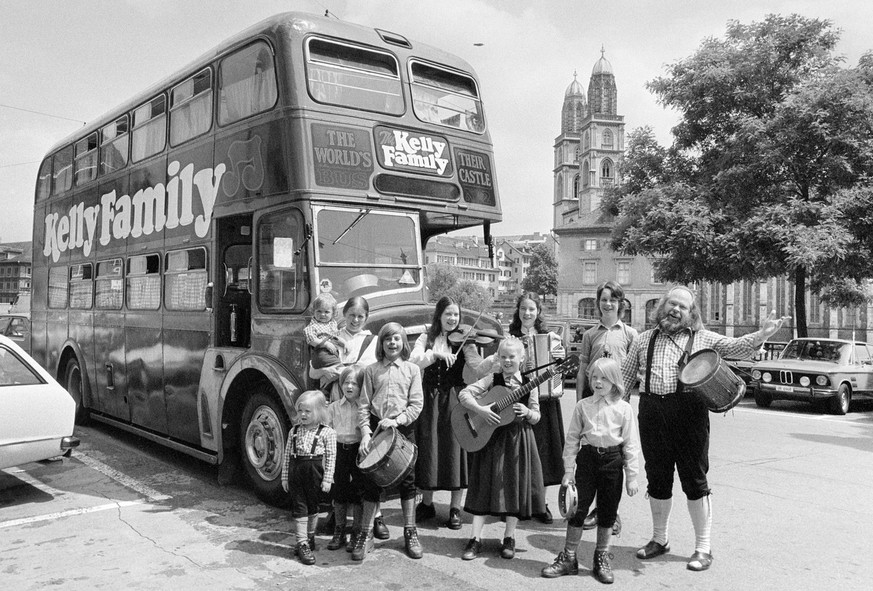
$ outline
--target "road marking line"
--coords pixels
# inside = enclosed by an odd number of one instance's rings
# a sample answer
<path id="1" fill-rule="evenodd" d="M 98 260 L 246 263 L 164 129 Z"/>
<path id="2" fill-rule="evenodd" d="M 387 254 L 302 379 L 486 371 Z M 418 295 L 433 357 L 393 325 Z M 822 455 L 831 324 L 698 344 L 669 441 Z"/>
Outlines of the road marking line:
<path id="1" fill-rule="evenodd" d="M 849 424 L 859 424 L 859 421 L 855 420 L 838 418 L 834 416 L 824 414 L 813 416 L 801 414 L 797 414 L 761 408 L 746 408 L 738 406 L 727 412 L 738 411 L 752 413 L 763 413 L 791 418 L 819 421 L 834 422 Z"/>
<path id="2" fill-rule="evenodd" d="M 59 519 L 66 517 L 86 514 L 98 512 L 130 506 L 143 504 L 143 500 L 135 501 L 119 501 L 112 503 L 90 507 L 73 509 L 59 512 L 24 518 L 0 522 L 0 529 Z"/>
<path id="3" fill-rule="evenodd" d="M 73 451 L 73 457 L 95 470 L 111 478 L 124 486 L 133 490 L 146 497 L 149 501 L 154 502 L 164 501 L 173 498 L 170 496 L 159 492 L 131 477 L 124 474 L 89 456 L 77 451 Z"/>

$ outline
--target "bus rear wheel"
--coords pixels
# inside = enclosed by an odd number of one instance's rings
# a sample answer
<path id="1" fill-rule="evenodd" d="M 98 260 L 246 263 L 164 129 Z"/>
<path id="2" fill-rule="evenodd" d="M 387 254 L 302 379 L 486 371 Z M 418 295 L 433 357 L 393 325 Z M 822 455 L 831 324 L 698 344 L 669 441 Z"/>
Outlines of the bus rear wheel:
<path id="1" fill-rule="evenodd" d="M 286 504 L 287 495 L 283 491 L 281 483 L 281 474 L 287 430 L 287 422 L 284 409 L 275 397 L 270 395 L 269 387 L 261 387 L 258 391 L 254 392 L 246 402 L 240 421 L 240 456 L 247 477 L 257 496 L 267 503 L 278 506 Z"/>
<path id="2" fill-rule="evenodd" d="M 64 380 L 63 385 L 75 402 L 76 406 L 75 417 L 75 423 L 82 425 L 87 424 L 89 416 L 88 412 L 84 405 L 82 373 L 78 360 L 74 357 L 67 362 L 64 373 Z"/>

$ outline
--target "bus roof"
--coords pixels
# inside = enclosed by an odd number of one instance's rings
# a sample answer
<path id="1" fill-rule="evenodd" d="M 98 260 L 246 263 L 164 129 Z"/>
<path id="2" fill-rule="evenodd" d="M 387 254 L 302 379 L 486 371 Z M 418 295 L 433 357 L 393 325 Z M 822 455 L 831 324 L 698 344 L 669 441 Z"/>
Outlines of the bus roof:
<path id="1" fill-rule="evenodd" d="M 226 39 L 216 46 L 131 98 L 58 141 L 46 152 L 46 156 L 69 144 L 75 139 L 86 135 L 110 123 L 122 115 L 142 105 L 164 90 L 173 86 L 222 55 L 261 35 L 270 38 L 280 37 L 282 32 L 293 29 L 299 37 L 313 31 L 329 36 L 348 39 L 383 48 L 386 44 L 380 32 L 385 33 L 396 39 L 404 39 L 409 42 L 411 49 L 388 42 L 389 47 L 403 60 L 414 55 L 421 57 L 422 50 L 432 60 L 473 75 L 472 67 L 463 59 L 430 45 L 416 42 L 394 33 L 312 14 L 299 12 L 286 12 L 269 17 Z"/>

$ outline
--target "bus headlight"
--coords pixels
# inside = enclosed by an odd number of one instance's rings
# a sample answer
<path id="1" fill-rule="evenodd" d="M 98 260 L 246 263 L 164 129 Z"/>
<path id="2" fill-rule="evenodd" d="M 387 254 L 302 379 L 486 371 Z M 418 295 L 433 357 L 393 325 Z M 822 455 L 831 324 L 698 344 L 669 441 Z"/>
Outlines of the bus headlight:
<path id="1" fill-rule="evenodd" d="M 753 370 L 752 373 L 752 378 L 755 380 L 760 380 L 761 378 L 761 374 L 760 370 Z"/>
<path id="2" fill-rule="evenodd" d="M 808 387 L 811 383 L 809 377 L 807 376 L 802 376 L 799 381 L 800 385 L 804 387 Z"/>
<path id="3" fill-rule="evenodd" d="M 828 376 L 820 375 L 816 377 L 816 384 L 820 386 L 825 386 L 829 385 L 829 381 L 827 377 Z"/>
<path id="4" fill-rule="evenodd" d="M 770 383 L 772 380 L 772 375 L 768 372 L 764 372 L 762 375 L 762 380 L 766 383 Z"/>

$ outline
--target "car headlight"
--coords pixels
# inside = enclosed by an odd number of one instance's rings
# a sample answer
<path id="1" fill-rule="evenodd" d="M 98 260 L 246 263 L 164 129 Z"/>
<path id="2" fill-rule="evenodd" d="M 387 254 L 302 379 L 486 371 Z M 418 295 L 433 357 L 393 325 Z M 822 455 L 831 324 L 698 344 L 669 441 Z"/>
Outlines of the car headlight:
<path id="1" fill-rule="evenodd" d="M 755 380 L 760 380 L 761 378 L 761 374 L 760 370 L 753 370 L 752 373 L 752 378 Z"/>
<path id="2" fill-rule="evenodd" d="M 807 376 L 802 376 L 799 381 L 800 385 L 804 387 L 806 387 L 810 385 L 810 378 Z"/>
<path id="3" fill-rule="evenodd" d="M 825 386 L 829 385 L 829 381 L 827 377 L 828 376 L 820 375 L 816 377 L 816 384 L 820 386 Z"/>
<path id="4" fill-rule="evenodd" d="M 770 383 L 772 380 L 772 375 L 768 372 L 764 372 L 762 375 L 762 380 L 766 383 Z"/>

